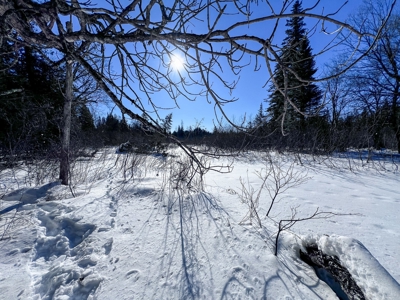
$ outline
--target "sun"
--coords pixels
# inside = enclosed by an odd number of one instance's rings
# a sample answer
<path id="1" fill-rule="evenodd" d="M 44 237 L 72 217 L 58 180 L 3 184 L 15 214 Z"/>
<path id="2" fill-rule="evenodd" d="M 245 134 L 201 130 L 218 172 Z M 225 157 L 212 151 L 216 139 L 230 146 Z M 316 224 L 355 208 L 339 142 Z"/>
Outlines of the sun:
<path id="1" fill-rule="evenodd" d="M 171 58 L 170 64 L 171 68 L 177 71 L 179 71 L 183 69 L 184 65 L 184 61 L 180 56 L 176 55 L 172 55 Z"/>

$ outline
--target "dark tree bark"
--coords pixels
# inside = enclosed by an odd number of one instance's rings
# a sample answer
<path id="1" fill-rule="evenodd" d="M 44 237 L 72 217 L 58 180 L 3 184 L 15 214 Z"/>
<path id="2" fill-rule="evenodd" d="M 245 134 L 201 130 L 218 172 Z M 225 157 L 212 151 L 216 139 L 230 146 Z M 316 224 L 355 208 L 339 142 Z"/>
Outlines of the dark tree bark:
<path id="1" fill-rule="evenodd" d="M 348 299 L 361 300 L 366 299 L 362 291 L 358 286 L 347 269 L 341 265 L 340 260 L 336 256 L 332 256 L 324 254 L 321 250 L 319 250 L 317 245 L 310 245 L 306 248 L 306 252 L 302 252 L 300 249 L 300 258 L 305 262 L 316 269 L 319 268 L 323 269 L 331 275 L 335 281 L 339 283 L 344 293 L 347 295 Z"/>

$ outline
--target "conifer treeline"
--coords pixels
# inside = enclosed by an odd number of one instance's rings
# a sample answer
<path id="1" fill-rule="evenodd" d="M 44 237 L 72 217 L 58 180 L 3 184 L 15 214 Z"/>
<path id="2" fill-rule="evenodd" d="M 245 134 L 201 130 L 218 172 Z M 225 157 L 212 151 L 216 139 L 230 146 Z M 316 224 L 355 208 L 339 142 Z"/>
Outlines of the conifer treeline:
<path id="1" fill-rule="evenodd" d="M 286 37 L 283 41 L 279 56 L 280 64 L 277 64 L 265 107 L 261 104 L 255 118 L 247 124 L 247 130 L 239 130 L 234 127 L 216 128 L 211 132 L 199 127 L 184 128 L 183 123 L 175 128 L 172 134 L 182 141 L 235 150 L 242 149 L 272 149 L 318 153 L 330 153 L 334 151 L 344 151 L 350 148 L 387 148 L 400 150 L 400 109 L 398 100 L 400 85 L 399 75 L 387 83 L 373 84 L 373 80 L 378 81 L 380 75 L 375 76 L 379 64 L 372 68 L 370 63 L 361 64 L 363 74 L 358 74 L 357 68 L 343 78 L 334 78 L 324 86 L 317 85 L 313 79 L 317 71 L 303 17 L 297 16 L 287 20 Z M 60 149 L 61 122 L 64 96 L 65 68 L 61 66 L 54 66 L 31 48 L 25 47 L 20 51 L 18 60 L 14 62 L 12 57 L 1 56 L 0 63 L 0 155 L 4 157 L 22 154 L 29 156 L 48 154 L 54 158 L 58 157 Z M 103 117 L 94 118 L 88 106 L 88 95 L 78 93 L 73 103 L 72 146 L 73 150 L 91 147 L 114 146 L 128 141 L 137 149 L 146 151 L 169 141 L 161 135 L 157 134 L 135 122 L 131 123 L 110 113 Z M 172 133 L 172 114 L 168 114 L 159 124 L 162 133 Z M 302 13 L 301 1 L 295 1 L 291 12 L 298 15 Z M 398 56 L 394 52 L 391 62 L 396 70 Z M 325 97 L 322 102 L 322 87 Z M 373 74 L 369 80 L 366 74 Z M 395 88 L 390 89 L 392 82 Z"/>
<path id="2" fill-rule="evenodd" d="M 356 111 L 350 112 L 339 118 L 333 119 L 327 109 L 323 109 L 311 118 L 303 118 L 291 108 L 288 110 L 284 125 L 287 135 L 281 135 L 281 115 L 276 108 L 282 100 L 272 92 L 269 101 L 276 101 L 278 105 L 267 105 L 267 110 L 261 105 L 253 121 L 248 123 L 247 134 L 232 127 L 216 128 L 211 132 L 201 127 L 184 127 L 183 123 L 176 127 L 172 133 L 177 138 L 188 143 L 204 144 L 226 149 L 282 149 L 317 153 L 337 151 L 343 151 L 351 147 L 358 148 L 372 147 L 377 148 L 396 148 L 395 134 L 387 122 L 390 115 L 390 106 L 382 105 L 379 114 L 364 110 L 360 113 Z M 28 48 L 20 53 L 20 60 L 11 68 L 0 73 L 0 145 L 2 157 L 12 154 L 46 155 L 51 154 L 56 160 L 59 150 L 60 126 L 63 101 L 63 70 L 52 67 L 36 53 Z M 146 151 L 161 143 L 169 142 L 144 128 L 137 122 L 131 123 L 122 118 L 110 113 L 103 117 L 94 117 L 85 102 L 80 99 L 73 104 L 72 148 L 114 146 L 129 141 L 137 148 Z M 169 115 L 159 123 L 170 133 L 172 124 L 172 115 Z M 317 98 L 309 108 L 318 106 Z M 301 97 L 295 98 L 300 103 Z M 11 90 L 16 92 L 6 94 Z M 275 73 L 279 75 L 279 70 Z"/>

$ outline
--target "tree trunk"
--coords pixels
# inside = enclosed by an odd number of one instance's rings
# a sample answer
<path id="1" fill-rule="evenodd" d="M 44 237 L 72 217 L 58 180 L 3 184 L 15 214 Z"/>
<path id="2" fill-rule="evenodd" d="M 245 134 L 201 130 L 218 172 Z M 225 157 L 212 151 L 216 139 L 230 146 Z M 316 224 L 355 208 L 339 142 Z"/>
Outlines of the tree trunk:
<path id="1" fill-rule="evenodd" d="M 396 79 L 396 84 L 393 92 L 392 101 L 391 123 L 393 130 L 394 130 L 397 143 L 397 150 L 400 155 L 400 127 L 398 99 L 399 99 L 400 85 L 400 81 Z"/>
<path id="2" fill-rule="evenodd" d="M 366 299 L 362 291 L 347 269 L 341 265 L 340 260 L 335 256 L 328 255 L 319 250 L 316 244 L 306 246 L 306 252 L 300 251 L 300 258 L 309 265 L 313 267 L 318 277 L 329 285 L 338 296 L 341 299 L 345 299 L 364 300 Z M 338 284 L 333 284 L 332 280 L 325 281 L 326 277 L 334 279 Z"/>
<path id="3" fill-rule="evenodd" d="M 69 157 L 70 139 L 71 117 L 71 111 L 73 95 L 73 63 L 71 59 L 67 58 L 66 69 L 65 95 L 62 126 L 62 141 L 60 163 L 60 176 L 61 184 L 65 185 L 69 185 Z"/>
<path id="4" fill-rule="evenodd" d="M 396 135 L 397 147 L 397 151 L 399 155 L 400 153 L 400 128 L 398 128 L 395 137 Z"/>

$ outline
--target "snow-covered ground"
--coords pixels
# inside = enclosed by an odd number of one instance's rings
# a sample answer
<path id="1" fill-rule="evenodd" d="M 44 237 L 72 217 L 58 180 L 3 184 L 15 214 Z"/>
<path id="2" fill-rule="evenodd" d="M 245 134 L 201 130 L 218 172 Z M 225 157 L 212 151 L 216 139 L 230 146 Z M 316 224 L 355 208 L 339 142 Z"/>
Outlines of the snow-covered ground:
<path id="1" fill-rule="evenodd" d="M 94 160 L 82 160 L 74 166 L 74 185 L 70 188 L 49 180 L 37 186 L 31 184 L 35 182 L 28 169 L 4 170 L 0 175 L 1 198 L 0 203 L 0 299 L 274 299 L 337 299 L 336 293 L 316 276 L 314 270 L 300 259 L 299 251 L 312 242 L 328 255 L 336 255 L 349 271 L 368 299 L 400 299 L 400 272 L 398 266 L 400 259 L 400 175 L 397 165 L 385 160 L 366 162 L 353 157 L 324 159 L 305 156 L 293 163 L 295 157 L 275 154 L 269 156 L 276 168 L 281 167 L 281 177 L 292 165 L 294 177 L 306 181 L 279 194 L 268 218 L 266 216 L 271 200 L 267 187 L 273 192 L 271 174 L 257 198 L 269 165 L 260 153 L 249 153 L 235 159 L 231 173 L 207 172 L 202 185 L 195 177 L 189 189 L 185 183 L 191 178 L 183 166 L 186 159 L 179 156 L 136 156 L 116 154 L 107 149 Z M 274 256 L 276 235 L 279 221 L 289 219 L 296 208 L 296 218 L 308 217 L 317 210 L 332 213 L 333 217 L 299 222 L 288 230 L 282 232 L 279 238 L 278 255 Z M 253 196 L 262 227 L 259 227 L 254 213 L 250 219 L 245 192 Z M 221 158 L 213 163 L 230 164 L 231 160 Z M 176 178 L 181 179 L 181 188 L 176 189 Z"/>

